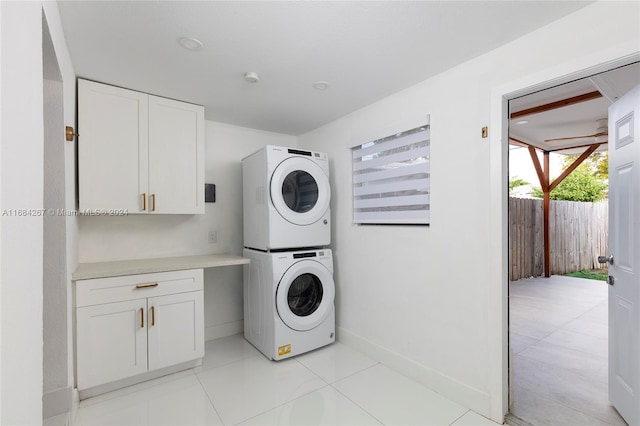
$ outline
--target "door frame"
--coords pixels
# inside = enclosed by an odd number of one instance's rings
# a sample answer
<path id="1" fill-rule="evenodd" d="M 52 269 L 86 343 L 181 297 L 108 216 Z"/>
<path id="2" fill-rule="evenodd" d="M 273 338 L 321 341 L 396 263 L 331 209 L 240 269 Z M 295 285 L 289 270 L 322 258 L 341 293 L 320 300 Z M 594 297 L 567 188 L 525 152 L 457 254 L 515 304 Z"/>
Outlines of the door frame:
<path id="1" fill-rule="evenodd" d="M 489 386 L 491 395 L 491 418 L 502 420 L 509 411 L 509 339 L 508 335 L 509 321 L 509 286 L 508 272 L 509 268 L 508 203 L 508 142 L 509 128 L 508 103 L 511 99 L 640 61 L 640 53 L 634 43 L 626 43 L 532 74 L 521 77 L 508 83 L 493 87 L 490 96 L 490 121 L 489 126 L 491 130 L 489 144 L 489 204 L 493 213 L 490 217 L 487 249 L 496 255 L 491 258 L 488 270 L 488 276 L 491 286 L 488 295 L 489 319 L 489 358 L 494 360 Z"/>

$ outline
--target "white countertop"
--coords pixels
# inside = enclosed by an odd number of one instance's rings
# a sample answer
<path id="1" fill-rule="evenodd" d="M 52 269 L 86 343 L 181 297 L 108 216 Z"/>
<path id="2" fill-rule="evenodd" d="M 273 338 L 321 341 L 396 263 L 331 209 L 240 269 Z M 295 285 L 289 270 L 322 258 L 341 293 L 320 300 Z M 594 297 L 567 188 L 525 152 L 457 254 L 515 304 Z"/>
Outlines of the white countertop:
<path id="1" fill-rule="evenodd" d="M 206 255 L 199 255 L 175 257 L 128 260 L 103 262 L 89 263 L 80 263 L 72 276 L 72 281 L 99 278 L 160 272 L 191 269 L 219 267 L 226 266 L 248 264 L 251 260 L 239 256 L 224 254 L 210 254 Z"/>

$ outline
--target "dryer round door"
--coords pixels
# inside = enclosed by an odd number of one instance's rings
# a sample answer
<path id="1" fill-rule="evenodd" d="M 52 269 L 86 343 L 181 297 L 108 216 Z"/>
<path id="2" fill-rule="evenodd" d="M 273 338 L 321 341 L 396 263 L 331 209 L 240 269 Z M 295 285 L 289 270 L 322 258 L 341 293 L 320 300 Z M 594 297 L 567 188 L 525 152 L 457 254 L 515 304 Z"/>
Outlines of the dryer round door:
<path id="1" fill-rule="evenodd" d="M 294 264 L 283 274 L 276 291 L 276 307 L 281 320 L 289 327 L 298 331 L 311 330 L 323 322 L 332 311 L 334 303 L 335 287 L 332 275 L 326 267 L 319 262 L 308 260 L 303 260 Z"/>
<path id="2" fill-rule="evenodd" d="M 279 164 L 273 172 L 270 185 L 271 199 L 274 206 L 280 215 L 286 220 L 297 225 L 309 225 L 319 220 L 328 209 L 330 200 L 330 187 L 328 178 L 318 164 L 311 160 L 299 157 L 290 157 Z"/>

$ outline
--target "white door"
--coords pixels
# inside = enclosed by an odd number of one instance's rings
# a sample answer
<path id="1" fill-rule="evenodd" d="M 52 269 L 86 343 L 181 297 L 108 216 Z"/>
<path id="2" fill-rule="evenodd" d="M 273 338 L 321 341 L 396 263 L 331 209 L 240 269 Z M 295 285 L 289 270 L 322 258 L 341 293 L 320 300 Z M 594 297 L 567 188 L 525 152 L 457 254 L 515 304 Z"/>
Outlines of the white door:
<path id="1" fill-rule="evenodd" d="M 149 96 L 149 153 L 148 157 L 149 183 L 149 202 L 148 211 L 152 213 L 177 214 L 191 214 L 204 213 L 204 107 L 153 96 Z"/>
<path id="2" fill-rule="evenodd" d="M 609 205 L 609 247 L 611 259 L 609 267 L 610 282 L 609 293 L 609 399 L 629 425 L 640 425 L 640 225 L 640 142 L 638 132 L 640 128 L 640 84 L 624 95 L 609 108 L 609 176 L 610 182 Z"/>
<path id="3" fill-rule="evenodd" d="M 102 384 L 143 373 L 147 371 L 147 341 L 146 298 L 128 301 L 82 307 L 77 309 L 77 387 L 81 390 Z"/>
<path id="4" fill-rule="evenodd" d="M 80 79 L 78 83 L 78 158 L 79 180 L 79 201 L 81 209 L 124 209 L 131 213 L 144 213 L 142 197 L 147 191 L 148 95 L 133 91 Z"/>
<path id="5" fill-rule="evenodd" d="M 204 324 L 203 291 L 189 292 L 148 298 L 148 349 L 149 371 L 204 357 Z"/>

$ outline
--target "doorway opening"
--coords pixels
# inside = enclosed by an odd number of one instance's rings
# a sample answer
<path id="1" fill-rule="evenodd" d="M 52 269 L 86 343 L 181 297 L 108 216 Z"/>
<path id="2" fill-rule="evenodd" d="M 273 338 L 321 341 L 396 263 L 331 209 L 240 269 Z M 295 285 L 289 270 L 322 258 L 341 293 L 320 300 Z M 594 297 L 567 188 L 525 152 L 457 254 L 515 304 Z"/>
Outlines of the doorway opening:
<path id="1" fill-rule="evenodd" d="M 522 420 L 531 424 L 590 424 L 595 423 L 626 424 L 608 400 L 608 316 L 607 312 L 608 288 L 606 282 L 557 275 L 580 270 L 600 268 L 596 257 L 606 254 L 606 203 L 577 205 L 572 201 L 553 202 L 550 195 L 553 189 L 586 193 L 586 185 L 606 179 L 606 167 L 598 171 L 598 164 L 607 163 L 607 107 L 639 82 L 640 64 L 636 63 L 509 100 L 509 186 L 516 197 L 509 200 L 509 293 L 508 304 L 509 326 L 509 409 L 512 422 Z M 574 194 L 583 201 L 597 201 L 597 195 L 590 200 L 587 194 Z M 538 194 L 543 200 L 530 199 Z M 572 200 L 570 193 L 564 199 Z"/>

